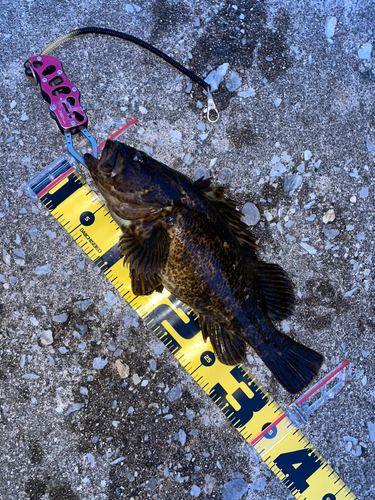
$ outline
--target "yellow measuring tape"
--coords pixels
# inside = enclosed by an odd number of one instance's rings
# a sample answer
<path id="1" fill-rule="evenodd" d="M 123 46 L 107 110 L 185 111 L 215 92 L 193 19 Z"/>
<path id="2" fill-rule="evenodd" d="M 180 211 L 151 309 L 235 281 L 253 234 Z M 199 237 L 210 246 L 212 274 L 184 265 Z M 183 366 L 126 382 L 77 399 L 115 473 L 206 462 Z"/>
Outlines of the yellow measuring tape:
<path id="1" fill-rule="evenodd" d="M 195 314 L 185 305 L 173 297 L 164 289 L 163 293 L 154 292 L 146 296 L 134 296 L 131 291 L 129 272 L 123 264 L 117 245 L 121 231 L 113 220 L 105 205 L 68 163 L 68 159 L 63 159 L 60 165 L 56 163 L 54 179 L 51 183 L 51 175 L 41 175 L 29 183 L 27 191 L 39 199 L 129 303 L 224 414 L 229 421 L 252 446 L 261 458 L 297 499 L 310 500 L 355 500 L 355 496 L 261 385 L 242 364 L 233 367 L 224 365 L 217 361 L 210 344 L 204 343 Z"/>

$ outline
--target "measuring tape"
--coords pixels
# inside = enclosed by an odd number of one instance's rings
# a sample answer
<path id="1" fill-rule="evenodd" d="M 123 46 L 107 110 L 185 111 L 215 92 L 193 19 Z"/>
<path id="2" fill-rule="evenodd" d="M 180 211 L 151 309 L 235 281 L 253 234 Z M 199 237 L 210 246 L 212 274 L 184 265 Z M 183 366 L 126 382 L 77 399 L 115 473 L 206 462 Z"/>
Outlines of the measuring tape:
<path id="1" fill-rule="evenodd" d="M 154 292 L 146 296 L 136 296 L 132 295 L 128 269 L 124 265 L 118 247 L 121 231 L 112 218 L 105 204 L 76 172 L 70 156 L 66 155 L 55 162 L 45 171 L 28 183 L 24 190 L 34 199 L 39 199 L 140 316 L 193 378 L 220 409 L 231 423 L 252 447 L 257 456 L 261 458 L 297 499 L 310 500 L 356 500 L 355 496 L 301 432 L 296 424 L 303 421 L 308 409 L 320 404 L 339 389 L 347 362 L 341 364 L 296 401 L 292 407 L 293 411 L 284 412 L 247 369 L 244 365 L 228 366 L 217 361 L 210 344 L 203 341 L 197 317 L 192 310 L 164 289 L 163 293 Z M 318 390 L 322 390 L 322 397 L 309 407 L 308 403 Z M 137 120 L 132 120 L 110 138 L 118 137 Z M 337 378 L 339 382 L 327 392 L 327 385 Z"/>

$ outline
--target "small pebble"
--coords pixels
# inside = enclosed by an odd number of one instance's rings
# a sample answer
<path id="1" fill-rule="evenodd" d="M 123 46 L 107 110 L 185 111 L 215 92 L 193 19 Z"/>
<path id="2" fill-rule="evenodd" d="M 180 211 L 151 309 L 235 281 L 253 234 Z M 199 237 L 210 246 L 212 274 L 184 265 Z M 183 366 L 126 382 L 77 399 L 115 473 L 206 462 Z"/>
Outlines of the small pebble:
<path id="1" fill-rule="evenodd" d="M 23 250 L 21 249 L 23 248 L 16 248 L 13 250 L 13 254 L 14 253 L 19 257 L 23 259 L 25 258 L 25 254 Z"/>
<path id="2" fill-rule="evenodd" d="M 3 250 L 3 261 L 4 261 L 6 265 L 10 266 L 11 264 L 11 257 L 9 253 L 4 249 Z"/>
<path id="3" fill-rule="evenodd" d="M 198 167 L 194 172 L 194 180 L 197 180 L 203 177 L 205 179 L 209 178 L 210 176 L 210 174 L 202 167 Z"/>
<path id="4" fill-rule="evenodd" d="M 170 132 L 170 135 L 172 139 L 172 142 L 180 142 L 182 138 L 182 136 L 181 132 L 180 132 L 176 130 Z"/>
<path id="5" fill-rule="evenodd" d="M 132 376 L 132 380 L 134 385 L 138 385 L 141 381 L 141 380 L 138 374 L 136 373 Z"/>
<path id="6" fill-rule="evenodd" d="M 54 340 L 53 338 L 52 331 L 50 330 L 43 330 L 40 334 L 39 333 L 40 337 L 41 344 L 46 346 L 52 344 Z"/>
<path id="7" fill-rule="evenodd" d="M 255 94 L 255 90 L 253 88 L 249 88 L 245 90 L 238 93 L 238 96 L 241 97 L 245 98 L 249 97 L 253 97 Z"/>
<path id="8" fill-rule="evenodd" d="M 193 497 L 199 497 L 201 492 L 201 490 L 197 485 L 193 485 L 190 491 L 190 495 Z"/>
<path id="9" fill-rule="evenodd" d="M 129 367 L 128 365 L 123 363 L 119 360 L 116 360 L 115 364 L 119 374 L 121 378 L 127 378 L 129 375 Z"/>
<path id="10" fill-rule="evenodd" d="M 212 477 L 213 476 L 206 475 L 205 477 L 205 481 L 204 492 L 209 495 L 211 495 L 212 492 L 215 484 L 217 482 L 216 478 Z"/>
<path id="11" fill-rule="evenodd" d="M 115 305 L 116 304 L 118 300 L 117 298 L 113 292 L 109 290 L 109 291 L 106 292 L 105 297 L 105 301 L 111 306 Z"/>
<path id="12" fill-rule="evenodd" d="M 107 357 L 103 356 L 99 357 L 94 358 L 93 363 L 93 368 L 97 370 L 101 370 L 102 369 L 107 365 L 108 361 Z"/>
<path id="13" fill-rule="evenodd" d="M 351 451 L 351 454 L 357 457 L 361 456 L 362 452 L 362 447 L 359 445 L 357 445 L 353 447 Z"/>
<path id="14" fill-rule="evenodd" d="M 34 272 L 35 272 L 35 274 L 40 276 L 42 275 L 46 275 L 50 272 L 51 268 L 51 264 L 47 264 L 43 266 L 37 266 Z"/>
<path id="15" fill-rule="evenodd" d="M 314 255 L 316 254 L 316 249 L 305 242 L 301 242 L 300 245 L 303 249 L 307 251 L 309 254 Z"/>
<path id="16" fill-rule="evenodd" d="M 326 224 L 335 220 L 335 213 L 333 209 L 329 209 L 324 215 L 323 218 L 323 222 Z"/>
<path id="17" fill-rule="evenodd" d="M 286 168 L 282 163 L 278 162 L 276 162 L 273 166 L 270 172 L 270 177 L 279 177 L 284 173 L 286 172 Z"/>
<path id="18" fill-rule="evenodd" d="M 333 16 L 328 18 L 327 19 L 325 25 L 325 34 L 327 38 L 332 38 L 334 35 L 335 30 L 337 23 L 337 18 Z"/>
<path id="19" fill-rule="evenodd" d="M 177 386 L 173 387 L 169 392 L 167 395 L 167 397 L 168 401 L 172 402 L 177 400 L 178 399 L 182 396 L 181 385 L 182 384 L 177 384 Z"/>
<path id="20" fill-rule="evenodd" d="M 179 429 L 178 435 L 178 439 L 180 442 L 182 446 L 184 446 L 186 441 L 186 433 L 181 429 Z"/>
<path id="21" fill-rule="evenodd" d="M 239 77 L 238 73 L 234 72 L 232 72 L 226 84 L 226 88 L 231 92 L 233 92 L 239 88 L 241 86 L 242 82 L 240 77 Z"/>
<path id="22" fill-rule="evenodd" d="M 86 457 L 91 466 L 92 469 L 95 465 L 95 460 L 94 456 L 90 453 L 88 453 L 87 452 Z"/>
<path id="23" fill-rule="evenodd" d="M 375 423 L 374 425 L 371 421 L 367 422 L 368 430 L 369 430 L 370 438 L 371 442 L 375 442 Z"/>
<path id="24" fill-rule="evenodd" d="M 325 236 L 329 239 L 333 239 L 337 236 L 339 235 L 339 230 L 335 229 L 331 229 L 323 228 L 323 232 Z"/>
<path id="25" fill-rule="evenodd" d="M 301 175 L 287 175 L 285 178 L 284 182 L 284 186 L 283 188 L 285 193 L 289 193 L 289 195 L 292 195 L 295 190 L 296 189 L 302 184 L 303 178 Z"/>
<path id="26" fill-rule="evenodd" d="M 21 377 L 24 379 L 31 380 L 35 380 L 39 379 L 39 376 L 35 374 L 29 373 L 30 374 L 26 374 Z"/>
<path id="27" fill-rule="evenodd" d="M 253 203 L 247 202 L 242 208 L 243 217 L 241 219 L 249 226 L 253 226 L 257 224 L 259 222 L 260 218 L 260 213 L 257 207 Z"/>
<path id="28" fill-rule="evenodd" d="M 366 42 L 365 44 L 364 42 L 358 50 L 358 56 L 360 59 L 369 60 L 371 59 L 372 45 L 370 42 Z"/>
<path id="29" fill-rule="evenodd" d="M 66 411 L 64 415 L 66 416 L 73 412 L 78 411 L 82 408 L 84 407 L 84 403 L 75 403 Z"/>
<path id="30" fill-rule="evenodd" d="M 67 321 L 68 317 L 67 313 L 61 313 L 63 314 L 56 315 L 52 317 L 52 320 L 57 323 L 63 323 Z"/>
<path id="31" fill-rule="evenodd" d="M 228 168 L 224 167 L 221 171 L 218 178 L 219 182 L 225 184 L 229 184 L 230 181 L 232 177 L 232 170 Z"/>
<path id="32" fill-rule="evenodd" d="M 29 231 L 29 232 L 31 239 L 36 239 L 38 235 L 38 230 L 34 224 Z"/>
<path id="33" fill-rule="evenodd" d="M 194 159 L 194 157 L 189 153 L 185 154 L 183 160 L 186 165 L 191 165 L 193 163 Z"/>
<path id="34" fill-rule="evenodd" d="M 375 155 L 375 147 L 370 140 L 366 140 L 366 144 L 368 151 Z"/>
<path id="35" fill-rule="evenodd" d="M 56 232 L 50 230 L 46 230 L 48 231 L 45 231 L 45 233 L 49 238 L 51 240 L 56 238 Z"/>
<path id="36" fill-rule="evenodd" d="M 222 82 L 229 67 L 229 63 L 225 63 L 221 65 L 215 70 L 211 71 L 205 79 L 206 82 L 210 84 L 211 88 L 211 92 L 213 92 L 217 90 L 219 86 Z"/>
<path id="37" fill-rule="evenodd" d="M 237 478 L 227 483 L 224 484 L 223 491 L 222 500 L 238 500 L 242 499 L 243 495 L 247 492 L 249 487 L 247 483 L 243 479 Z"/>

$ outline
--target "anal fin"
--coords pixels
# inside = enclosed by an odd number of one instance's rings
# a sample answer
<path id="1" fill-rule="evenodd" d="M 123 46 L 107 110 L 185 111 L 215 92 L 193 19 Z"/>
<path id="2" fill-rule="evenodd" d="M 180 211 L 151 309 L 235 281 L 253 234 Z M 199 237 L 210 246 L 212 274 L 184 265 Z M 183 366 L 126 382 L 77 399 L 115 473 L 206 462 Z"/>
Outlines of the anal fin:
<path id="1" fill-rule="evenodd" d="M 233 331 L 226 330 L 225 328 L 216 323 L 208 317 L 203 315 L 199 316 L 200 325 L 204 341 L 206 341 L 209 337 L 216 356 L 220 362 L 226 365 L 236 365 L 242 361 L 245 355 L 246 347 L 246 341 Z"/>

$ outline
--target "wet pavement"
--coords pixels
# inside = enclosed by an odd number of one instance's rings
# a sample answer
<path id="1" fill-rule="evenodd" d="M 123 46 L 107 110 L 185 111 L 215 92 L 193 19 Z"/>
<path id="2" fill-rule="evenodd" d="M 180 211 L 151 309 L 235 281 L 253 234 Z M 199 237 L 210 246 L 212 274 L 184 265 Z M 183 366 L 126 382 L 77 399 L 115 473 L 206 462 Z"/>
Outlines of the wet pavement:
<path id="1" fill-rule="evenodd" d="M 252 459 L 239 433 L 229 425 L 224 416 L 48 212 L 25 195 L 21 187 L 66 151 L 64 136 L 56 128 L 38 88 L 23 76 L 23 63 L 59 35 L 81 26 L 97 25 L 124 31 L 150 42 L 219 88 L 213 93 L 221 118 L 211 125 L 202 113 L 207 99 L 199 86 L 141 47 L 109 37 L 88 35 L 67 42 L 52 54 L 61 59 L 68 78 L 78 85 L 89 119 L 89 129 L 94 135 L 111 116 L 139 119 L 122 139 L 194 179 L 207 172 L 215 183 L 229 186 L 229 197 L 240 201 L 248 225 L 259 240 L 261 259 L 281 265 L 293 279 L 298 297 L 294 315 L 282 324 L 283 331 L 325 355 L 322 376 L 346 358 L 350 364 L 346 387 L 312 416 L 301 429 L 360 500 L 375 497 L 374 468 L 375 425 L 374 312 L 374 226 L 375 98 L 374 5 L 371 1 L 345 2 L 240 1 L 231 3 L 158 1 L 129 4 L 117 1 L 14 1 L 4 0 L 0 24 L 2 73 L 0 91 L 2 123 L 0 187 L 0 430 L 0 498 L 8 500 L 170 499 L 285 500 L 292 495 L 265 465 Z M 284 409 L 296 399 L 284 391 L 249 347 L 247 366 Z"/>

